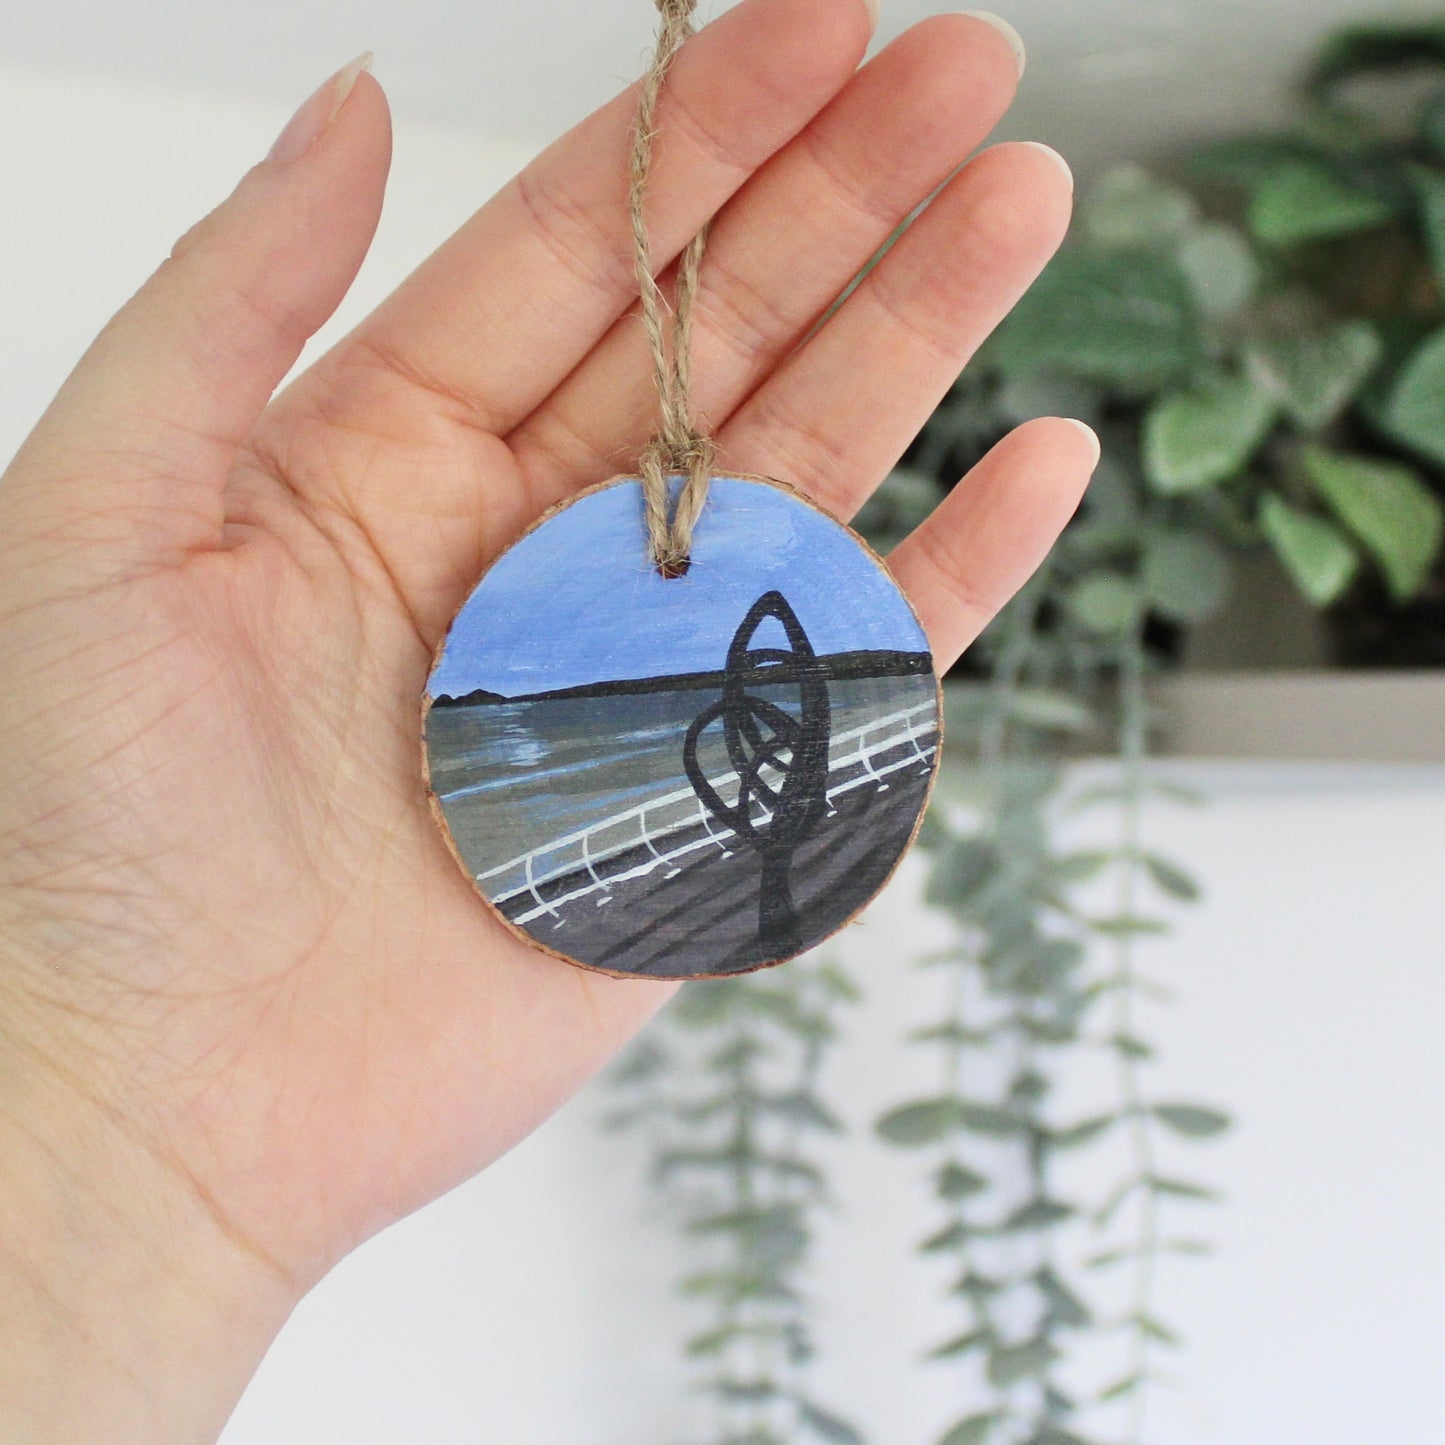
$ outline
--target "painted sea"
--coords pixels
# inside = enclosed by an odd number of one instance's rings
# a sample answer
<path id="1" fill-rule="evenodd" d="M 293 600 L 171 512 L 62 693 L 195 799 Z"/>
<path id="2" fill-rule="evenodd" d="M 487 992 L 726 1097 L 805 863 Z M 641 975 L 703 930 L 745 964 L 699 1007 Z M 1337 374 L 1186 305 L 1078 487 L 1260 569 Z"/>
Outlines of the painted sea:
<path id="1" fill-rule="evenodd" d="M 538 940 L 565 952 L 584 928 L 589 936 L 589 961 L 617 972 L 637 973 L 724 972 L 752 969 L 762 962 L 755 923 L 745 907 L 732 946 L 722 947 L 719 929 L 757 885 L 758 861 L 699 810 L 683 768 L 683 740 L 700 710 L 721 700 L 722 687 L 714 686 L 433 706 L 426 721 L 433 787 L 464 862 L 512 920 L 522 919 Z M 798 895 L 805 935 L 823 937 L 835 930 L 884 882 L 911 835 L 931 781 L 937 737 L 936 685 L 931 672 L 837 679 L 829 684 L 833 736 L 828 787 L 841 790 L 821 820 L 816 850 L 831 854 L 831 866 L 814 870 Z M 716 730 L 707 740 L 702 765 L 731 802 L 737 793 L 728 752 Z M 641 895 L 666 884 L 672 911 L 685 912 L 659 935 L 656 907 L 641 908 Z M 795 715 L 788 687 L 762 689 L 760 693 Z M 619 891 L 628 893 L 631 906 L 603 915 Z M 702 842 L 665 863 L 658 856 Z M 719 876 L 719 867 L 739 876 L 730 883 Z M 552 913 L 547 902 L 566 900 Z"/>

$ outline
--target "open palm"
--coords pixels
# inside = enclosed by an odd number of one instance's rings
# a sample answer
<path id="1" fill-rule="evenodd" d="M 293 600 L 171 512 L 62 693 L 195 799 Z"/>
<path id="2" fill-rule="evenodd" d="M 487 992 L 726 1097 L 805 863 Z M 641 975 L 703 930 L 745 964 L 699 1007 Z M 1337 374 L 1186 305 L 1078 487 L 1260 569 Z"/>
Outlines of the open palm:
<path id="1" fill-rule="evenodd" d="M 563 138 L 476 215 L 354 332 L 273 400 L 270 393 L 352 282 L 377 221 L 389 158 L 388 110 L 378 83 L 363 74 L 315 143 L 298 156 L 259 164 L 99 336 L 0 485 L 0 830 L 0 902 L 7 1050 L 69 1100 L 104 1117 L 236 1246 L 299 1291 L 367 1235 L 477 1171 L 561 1104 L 670 993 L 666 984 L 601 977 L 542 956 L 497 922 L 458 869 L 427 811 L 419 758 L 419 704 L 436 644 L 484 565 L 550 503 L 630 466 L 655 417 L 625 223 L 625 154 L 636 94 L 628 91 Z M 1067 172 L 1040 146 L 999 145 L 948 177 L 1000 117 L 1015 89 L 1015 59 L 997 29 L 961 14 L 924 21 L 857 71 L 870 31 L 863 0 L 746 0 L 686 45 L 664 95 L 650 212 L 655 256 L 665 262 L 713 215 L 693 342 L 696 396 L 728 468 L 783 477 L 844 518 L 855 511 L 1062 238 L 1071 204 Z M 945 665 L 1035 567 L 1075 505 L 1097 453 L 1082 427 L 1044 419 L 1008 437 L 889 560 Z M 824 326 L 817 321 L 905 215 L 945 180 L 936 201 Z"/>

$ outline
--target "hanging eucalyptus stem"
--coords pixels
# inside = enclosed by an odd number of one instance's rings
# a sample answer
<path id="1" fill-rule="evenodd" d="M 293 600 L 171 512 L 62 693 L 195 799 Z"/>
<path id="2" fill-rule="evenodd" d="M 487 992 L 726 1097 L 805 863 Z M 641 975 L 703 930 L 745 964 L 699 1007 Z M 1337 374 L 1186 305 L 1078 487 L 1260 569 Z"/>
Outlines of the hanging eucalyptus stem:
<path id="1" fill-rule="evenodd" d="M 838 964 L 812 955 L 765 976 L 690 983 L 613 1073 L 617 1088 L 634 1096 L 611 1116 L 613 1126 L 645 1128 L 653 1165 L 653 1179 L 703 1263 L 682 1280 L 680 1288 L 707 1316 L 683 1346 L 712 1414 L 710 1445 L 787 1445 L 806 1437 L 832 1445 L 863 1445 L 857 1428 L 814 1398 L 807 1369 L 815 1354 L 806 1274 L 817 1215 L 830 1201 L 814 1141 L 841 1132 L 841 1125 L 821 1096 L 821 1076 L 838 1033 L 837 1012 L 857 1001 L 856 989 Z"/>
<path id="2" fill-rule="evenodd" d="M 1122 780 L 1120 806 L 1122 829 L 1118 876 L 1117 917 L 1124 919 L 1136 917 L 1141 854 L 1143 774 L 1146 742 L 1142 623 L 1136 623 L 1123 641 L 1119 682 L 1121 703 L 1120 756 Z M 1140 1072 L 1143 1051 L 1135 1041 L 1135 976 L 1133 962 L 1134 933 L 1122 931 L 1115 935 L 1113 948 L 1115 1019 L 1112 1043 L 1118 1064 L 1121 1096 L 1138 1177 L 1149 1182 L 1157 1178 L 1151 1120 L 1144 1102 Z M 1128 1320 L 1133 1339 L 1133 1355 L 1125 1380 L 1129 1402 L 1125 1440 L 1131 1445 L 1142 1442 L 1147 1397 L 1148 1355 L 1152 1338 L 1150 1305 L 1159 1245 L 1159 1200 L 1156 1191 L 1147 1183 L 1140 1198 L 1134 1287 Z"/>

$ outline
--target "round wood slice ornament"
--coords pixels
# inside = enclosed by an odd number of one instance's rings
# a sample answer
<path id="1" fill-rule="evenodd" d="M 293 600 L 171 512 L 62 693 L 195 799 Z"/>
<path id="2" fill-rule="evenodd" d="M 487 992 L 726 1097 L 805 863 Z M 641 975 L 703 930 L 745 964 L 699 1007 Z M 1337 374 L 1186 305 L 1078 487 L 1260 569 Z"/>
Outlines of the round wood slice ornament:
<path id="1" fill-rule="evenodd" d="M 676 979 L 743 973 L 792 958 L 847 924 L 880 891 L 917 831 L 937 770 L 941 737 L 940 692 L 923 630 L 883 562 L 857 534 L 784 484 L 757 477 L 714 476 L 693 532 L 688 566 L 681 576 L 664 576 L 649 553 L 641 480 L 626 477 L 589 488 L 547 513 L 494 561 L 456 617 L 435 661 L 424 706 L 424 755 L 433 807 L 467 876 L 509 927 L 561 959 L 616 975 Z"/>

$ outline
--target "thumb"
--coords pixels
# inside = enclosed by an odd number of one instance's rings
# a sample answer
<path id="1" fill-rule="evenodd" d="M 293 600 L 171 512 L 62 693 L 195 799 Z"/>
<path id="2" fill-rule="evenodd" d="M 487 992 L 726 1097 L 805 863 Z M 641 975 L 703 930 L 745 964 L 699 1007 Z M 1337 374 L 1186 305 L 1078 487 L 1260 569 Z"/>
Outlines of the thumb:
<path id="1" fill-rule="evenodd" d="M 177 241 L 171 255 L 95 339 L 17 456 L 0 492 L 8 533 L 39 530 L 121 550 L 134 560 L 164 560 L 218 544 L 223 517 L 223 490 L 237 450 L 307 340 L 335 310 L 361 265 L 378 223 L 390 157 L 390 112 L 365 55 L 329 79 L 297 112 L 265 159 L 249 171 L 229 198 Z"/>

